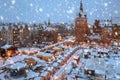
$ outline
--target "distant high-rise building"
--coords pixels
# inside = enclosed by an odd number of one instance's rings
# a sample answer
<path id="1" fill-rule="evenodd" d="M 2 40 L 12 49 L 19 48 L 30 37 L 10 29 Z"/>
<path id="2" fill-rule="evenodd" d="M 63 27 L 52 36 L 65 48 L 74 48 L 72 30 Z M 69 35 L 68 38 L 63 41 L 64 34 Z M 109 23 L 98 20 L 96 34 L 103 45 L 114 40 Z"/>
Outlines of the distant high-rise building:
<path id="1" fill-rule="evenodd" d="M 27 45 L 29 44 L 30 40 L 30 32 L 28 28 L 28 25 L 24 25 L 26 26 L 23 28 L 23 39 L 22 39 L 24 44 Z"/>
<path id="2" fill-rule="evenodd" d="M 7 31 L 4 26 L 3 26 L 1 30 L 1 34 L 0 32 L 1 36 L 1 38 L 0 38 L 2 41 L 2 43 L 6 43 L 7 41 Z"/>
<path id="3" fill-rule="evenodd" d="M 20 46 L 20 37 L 18 25 L 15 25 L 13 29 L 13 45 Z"/>
<path id="4" fill-rule="evenodd" d="M 20 40 L 20 44 L 22 47 L 24 43 L 23 40 L 24 39 L 23 36 L 24 32 L 23 34 L 23 25 L 20 25 L 19 32 Z"/>
<path id="5" fill-rule="evenodd" d="M 89 33 L 90 33 L 87 22 L 87 18 L 85 17 L 87 17 L 85 13 L 83 11 L 83 7 L 82 0 L 81 1 L 80 6 L 80 10 L 79 15 L 75 20 L 75 31 L 76 41 L 81 42 L 85 42 L 88 40 L 86 38 Z"/>
<path id="6" fill-rule="evenodd" d="M 8 26 L 7 37 L 7 43 L 9 44 L 13 44 L 13 32 L 12 25 L 10 25 Z"/>

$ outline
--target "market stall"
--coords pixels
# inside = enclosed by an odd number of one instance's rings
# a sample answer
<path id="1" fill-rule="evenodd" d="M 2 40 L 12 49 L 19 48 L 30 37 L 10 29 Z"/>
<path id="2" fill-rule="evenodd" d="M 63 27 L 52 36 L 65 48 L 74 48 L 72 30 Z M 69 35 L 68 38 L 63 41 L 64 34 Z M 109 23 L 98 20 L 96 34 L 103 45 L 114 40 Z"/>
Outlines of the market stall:
<path id="1" fill-rule="evenodd" d="M 10 57 L 15 55 L 18 54 L 18 48 L 16 46 L 5 44 L 7 45 L 3 45 L 5 46 L 0 47 L 0 56 L 3 57 Z"/>

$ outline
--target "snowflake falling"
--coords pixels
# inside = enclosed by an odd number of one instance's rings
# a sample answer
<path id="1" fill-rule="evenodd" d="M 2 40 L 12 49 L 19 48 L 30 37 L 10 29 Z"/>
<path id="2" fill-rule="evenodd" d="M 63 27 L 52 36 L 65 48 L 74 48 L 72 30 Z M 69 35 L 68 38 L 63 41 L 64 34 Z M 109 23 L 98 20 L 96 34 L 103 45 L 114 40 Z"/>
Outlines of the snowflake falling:
<path id="1" fill-rule="evenodd" d="M 2 16 L 0 16 L 0 19 L 3 20 L 5 18 Z"/>
<path id="2" fill-rule="evenodd" d="M 7 4 L 6 3 L 3 4 L 6 8 Z"/>
<path id="3" fill-rule="evenodd" d="M 93 12 L 90 12 L 90 15 L 93 15 Z"/>
<path id="4" fill-rule="evenodd" d="M 33 5 L 34 4 L 30 3 L 30 7 L 33 7 Z"/>
<path id="5" fill-rule="evenodd" d="M 38 9 L 40 10 L 38 11 L 43 12 L 43 9 L 41 8 Z"/>
<path id="6" fill-rule="evenodd" d="M 44 12 L 43 11 L 43 9 L 41 8 L 37 8 L 35 9 L 36 13 Z"/>
<path id="7" fill-rule="evenodd" d="M 49 19 L 50 15 L 48 12 L 46 15 Z"/>
<path id="8" fill-rule="evenodd" d="M 110 4 L 113 2 L 109 1 L 109 5 Z"/>
<path id="9" fill-rule="evenodd" d="M 70 14 L 74 12 L 74 7 L 70 8 L 67 10 L 68 15 L 69 14 Z"/>
<path id="10" fill-rule="evenodd" d="M 10 9 L 13 9 L 14 7 L 15 6 L 10 6 Z"/>
<path id="11" fill-rule="evenodd" d="M 19 20 L 20 19 L 19 16 L 16 16 L 16 19 Z"/>
<path id="12" fill-rule="evenodd" d="M 17 2 L 15 0 L 11 0 L 11 4 L 13 5 Z"/>
<path id="13" fill-rule="evenodd" d="M 113 12 L 116 14 L 118 14 L 118 11 L 116 10 Z"/>
<path id="14" fill-rule="evenodd" d="M 107 7 L 108 5 L 108 3 L 104 3 L 104 6 Z"/>

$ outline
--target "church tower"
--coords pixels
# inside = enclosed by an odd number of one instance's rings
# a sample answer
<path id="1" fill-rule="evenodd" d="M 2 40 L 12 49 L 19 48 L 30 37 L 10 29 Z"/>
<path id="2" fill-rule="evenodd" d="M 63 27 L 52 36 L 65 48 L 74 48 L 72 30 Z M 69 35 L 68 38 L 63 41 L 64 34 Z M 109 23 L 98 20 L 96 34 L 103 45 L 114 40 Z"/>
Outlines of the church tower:
<path id="1" fill-rule="evenodd" d="M 87 17 L 83 10 L 83 7 L 82 0 L 81 0 L 80 5 L 80 10 L 78 16 L 75 20 L 75 33 L 76 41 L 81 42 L 86 42 L 87 40 L 87 36 L 89 33 L 90 32 L 88 26 L 87 22 L 87 18 L 85 17 Z"/>

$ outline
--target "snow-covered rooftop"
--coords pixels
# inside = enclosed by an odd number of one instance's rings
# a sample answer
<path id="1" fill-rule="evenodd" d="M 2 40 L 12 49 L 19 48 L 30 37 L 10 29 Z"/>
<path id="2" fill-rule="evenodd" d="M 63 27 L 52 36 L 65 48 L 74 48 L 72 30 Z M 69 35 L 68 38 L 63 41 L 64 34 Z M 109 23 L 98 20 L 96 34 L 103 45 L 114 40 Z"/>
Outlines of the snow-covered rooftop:
<path id="1" fill-rule="evenodd" d="M 103 70 L 97 70 L 96 68 L 95 73 L 103 75 L 105 75 L 105 71 Z"/>
<path id="2" fill-rule="evenodd" d="M 93 39 L 99 39 L 100 41 L 101 37 L 98 35 L 90 35 L 92 36 L 88 36 L 88 38 Z"/>
<path id="3" fill-rule="evenodd" d="M 59 64 L 60 63 L 54 62 L 53 65 L 55 67 L 57 67 Z"/>
<path id="4" fill-rule="evenodd" d="M 41 76 L 45 77 L 49 74 L 46 70 L 45 72 L 41 73 Z"/>
<path id="5" fill-rule="evenodd" d="M 25 63 L 21 62 L 17 62 L 17 63 L 12 64 L 14 65 L 9 66 L 9 68 L 14 69 L 26 68 L 24 67 L 26 66 Z"/>
<path id="6" fill-rule="evenodd" d="M 53 55 L 48 53 L 42 52 L 38 52 L 39 55 L 47 56 L 51 56 Z"/>
<path id="7" fill-rule="evenodd" d="M 56 31 L 58 29 L 50 27 L 46 27 L 44 31 Z"/>
<path id="8" fill-rule="evenodd" d="M 10 48 L 12 45 L 6 44 L 0 48 L 6 49 Z"/>

